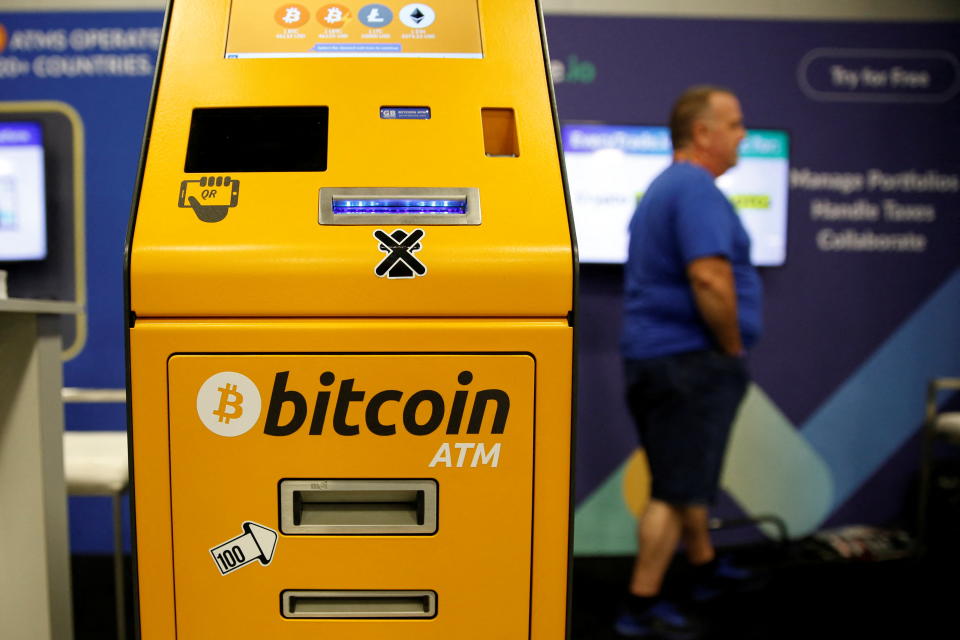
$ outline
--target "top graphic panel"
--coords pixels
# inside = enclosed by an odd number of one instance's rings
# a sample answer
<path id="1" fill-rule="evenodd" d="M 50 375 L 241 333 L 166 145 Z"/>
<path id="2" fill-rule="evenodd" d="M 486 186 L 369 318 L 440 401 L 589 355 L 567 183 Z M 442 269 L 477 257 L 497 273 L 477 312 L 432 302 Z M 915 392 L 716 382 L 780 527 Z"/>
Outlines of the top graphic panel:
<path id="1" fill-rule="evenodd" d="M 453 58 L 483 58 L 477 0 L 432 0 L 428 3 L 392 2 L 377 3 L 347 2 L 316 4 L 289 2 L 267 3 L 260 0 L 232 0 L 225 56 L 229 58 L 386 57 Z"/>

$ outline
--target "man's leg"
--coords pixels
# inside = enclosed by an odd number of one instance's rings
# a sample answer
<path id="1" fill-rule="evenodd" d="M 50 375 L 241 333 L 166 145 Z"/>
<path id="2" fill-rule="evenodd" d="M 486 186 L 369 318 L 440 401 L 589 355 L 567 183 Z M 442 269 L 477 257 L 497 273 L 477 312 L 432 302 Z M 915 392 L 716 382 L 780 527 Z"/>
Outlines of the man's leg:
<path id="1" fill-rule="evenodd" d="M 690 564 L 697 566 L 706 565 L 715 559 L 715 552 L 709 532 L 709 515 L 707 506 L 698 505 L 684 507 L 680 510 L 683 530 L 682 536 L 686 549 L 686 554 Z"/>
<path id="2" fill-rule="evenodd" d="M 684 541 L 688 559 L 692 565 L 704 565 L 714 560 L 715 552 L 709 532 L 709 519 L 707 506 L 676 507 L 656 499 L 651 499 L 639 523 L 638 530 L 638 553 L 635 563 L 630 588 L 632 594 L 643 597 L 651 597 L 659 594 L 665 574 L 681 537 Z"/>
<path id="3" fill-rule="evenodd" d="M 678 545 L 683 527 L 681 511 L 667 502 L 653 498 L 645 510 L 638 527 L 639 549 L 630 586 L 630 591 L 622 613 L 615 624 L 616 631 L 623 636 L 682 640 L 691 640 L 699 635 L 699 625 L 669 600 L 661 597 L 660 593 L 665 575 Z"/>
<path id="4" fill-rule="evenodd" d="M 656 499 L 651 499 L 638 524 L 638 541 L 639 547 L 629 591 L 634 595 L 649 598 L 659 595 L 665 574 L 679 543 L 683 523 L 680 510 L 667 503 Z"/>
<path id="5" fill-rule="evenodd" d="M 627 596 L 615 625 L 618 634 L 633 637 L 687 639 L 695 637 L 699 632 L 699 625 L 673 602 L 661 596 L 665 575 L 672 561 L 682 535 L 683 525 L 681 510 L 670 501 L 675 495 L 684 496 L 686 472 L 680 469 L 685 443 L 677 434 L 683 432 L 688 403 L 685 385 L 677 383 L 684 378 L 672 358 L 659 358 L 643 361 L 627 361 L 625 370 L 628 402 L 650 465 L 653 495 L 638 525 L 639 548 Z"/>

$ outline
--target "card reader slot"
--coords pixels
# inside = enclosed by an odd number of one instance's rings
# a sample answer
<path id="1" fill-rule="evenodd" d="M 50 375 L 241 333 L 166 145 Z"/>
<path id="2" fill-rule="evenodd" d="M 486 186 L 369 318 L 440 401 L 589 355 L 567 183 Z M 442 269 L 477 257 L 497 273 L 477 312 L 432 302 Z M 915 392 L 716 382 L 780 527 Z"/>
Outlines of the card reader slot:
<path id="1" fill-rule="evenodd" d="M 437 605 L 437 594 L 433 591 L 416 591 L 412 590 L 392 591 L 380 590 L 362 591 L 358 590 L 342 591 L 320 590 L 287 590 L 282 593 L 281 601 L 282 615 L 287 618 L 319 619 L 326 618 L 398 618 L 402 619 L 431 618 L 436 615 Z"/>
<path id="2" fill-rule="evenodd" d="M 437 483 L 432 480 L 319 480 L 282 480 L 280 486 L 280 519 L 282 533 L 296 535 L 332 535 L 355 534 L 365 535 L 413 534 L 430 535 L 437 530 Z"/>
<path id="3" fill-rule="evenodd" d="M 332 210 L 335 215 L 358 215 L 375 214 L 398 215 L 466 215 L 468 206 L 466 197 L 428 198 L 383 198 L 370 197 L 366 198 L 332 198 Z"/>
<path id="4" fill-rule="evenodd" d="M 350 187 L 322 187 L 319 191 L 319 224 L 324 225 L 478 225 L 482 222 L 478 188 Z"/>

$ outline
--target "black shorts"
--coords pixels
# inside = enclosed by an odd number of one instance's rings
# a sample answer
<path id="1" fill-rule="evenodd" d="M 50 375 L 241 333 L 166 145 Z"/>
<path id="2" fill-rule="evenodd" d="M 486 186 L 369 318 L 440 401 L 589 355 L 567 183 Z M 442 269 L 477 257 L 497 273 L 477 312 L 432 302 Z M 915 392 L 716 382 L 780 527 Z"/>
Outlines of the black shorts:
<path id="1" fill-rule="evenodd" d="M 653 498 L 675 505 L 707 505 L 715 502 L 724 455 L 734 419 L 746 391 L 749 379 L 743 359 L 712 351 L 692 352 L 648 359 L 624 361 L 627 400 L 650 466 Z"/>

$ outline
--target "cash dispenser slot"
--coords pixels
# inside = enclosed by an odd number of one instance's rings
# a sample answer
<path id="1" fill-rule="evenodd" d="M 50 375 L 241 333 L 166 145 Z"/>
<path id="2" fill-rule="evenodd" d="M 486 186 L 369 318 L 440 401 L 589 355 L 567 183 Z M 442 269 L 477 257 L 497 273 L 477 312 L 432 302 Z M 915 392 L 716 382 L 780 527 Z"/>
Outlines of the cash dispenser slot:
<path id="1" fill-rule="evenodd" d="M 375 590 L 367 591 L 354 590 L 344 591 L 316 590 L 286 590 L 281 593 L 282 615 L 287 618 L 315 619 L 324 618 L 378 618 L 419 619 L 435 617 L 437 609 L 437 594 L 433 591 L 404 590 L 400 591 Z"/>
<path id="2" fill-rule="evenodd" d="M 328 188 L 320 188 L 319 222 L 323 225 L 479 225 L 481 220 L 478 188 Z"/>
<path id="3" fill-rule="evenodd" d="M 282 533 L 292 535 L 398 535 L 402 534 L 429 535 L 437 531 L 438 485 L 434 480 L 287 479 L 280 482 L 280 521 Z"/>

